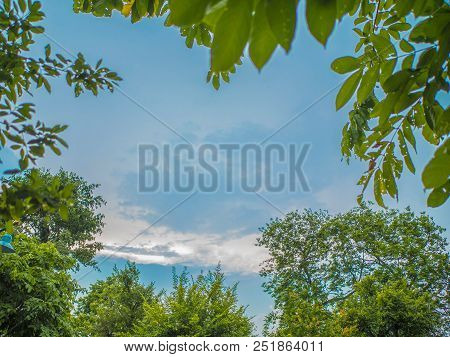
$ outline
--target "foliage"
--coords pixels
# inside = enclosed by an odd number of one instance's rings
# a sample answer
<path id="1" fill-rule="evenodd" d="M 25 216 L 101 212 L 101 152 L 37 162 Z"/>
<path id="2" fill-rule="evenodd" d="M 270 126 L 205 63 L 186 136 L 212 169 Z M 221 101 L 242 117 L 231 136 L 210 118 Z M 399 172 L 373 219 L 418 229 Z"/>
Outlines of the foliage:
<path id="1" fill-rule="evenodd" d="M 87 64 L 82 54 L 78 55 L 77 59 L 73 61 L 58 53 L 53 56 L 50 44 L 45 47 L 44 56 L 40 58 L 27 57 L 31 45 L 35 43 L 35 36 L 44 33 L 44 28 L 37 25 L 45 16 L 41 9 L 41 3 L 37 1 L 14 1 L 6 0 L 0 8 L 0 40 L 1 52 L 0 61 L 1 65 L 0 80 L 0 104 L 2 120 L 2 128 L 0 132 L 0 141 L 4 148 L 9 141 L 11 149 L 19 152 L 21 157 L 19 164 L 22 170 L 27 168 L 30 162 L 34 163 L 36 159 L 43 156 L 45 152 L 45 148 L 49 148 L 59 156 L 60 152 L 58 145 L 67 146 L 64 140 L 57 135 L 66 129 L 67 125 L 56 125 L 50 128 L 40 121 L 33 122 L 34 107 L 33 103 L 18 103 L 22 96 L 30 92 L 33 84 L 38 88 L 44 87 L 50 94 L 51 90 L 50 78 L 65 75 L 68 85 L 74 88 L 75 96 L 79 95 L 85 90 L 97 95 L 99 89 L 106 88 L 113 92 L 115 81 L 121 79 L 106 67 L 102 67 L 100 61 L 94 68 Z"/>
<path id="2" fill-rule="evenodd" d="M 56 212 L 64 212 L 72 202 L 72 191 L 73 187 L 70 185 L 62 185 L 57 179 L 45 182 L 37 169 L 32 169 L 27 174 L 27 180 L 9 180 L 3 179 L 1 184 L 0 205 L 0 223 L 9 233 L 13 233 L 14 229 L 14 223 L 17 224 L 23 216 L 36 214 L 39 210 L 46 212 L 50 215 Z"/>
<path id="3" fill-rule="evenodd" d="M 13 242 L 16 253 L 12 254 L 0 254 L 0 334 L 8 336 L 71 336 L 71 312 L 78 286 L 67 271 L 75 265 L 73 259 L 59 253 L 53 243 L 40 244 L 38 240 L 21 235 L 16 235 Z"/>
<path id="4" fill-rule="evenodd" d="M 442 145 L 421 175 L 424 187 L 431 190 L 427 203 L 431 207 L 442 205 L 450 195 L 450 156 L 447 142 L 443 143 L 450 130 L 449 109 L 443 106 L 441 94 L 449 91 L 448 66 L 450 35 L 450 9 L 444 0 L 306 0 L 305 15 L 309 30 L 318 41 L 325 46 L 337 22 L 347 15 L 354 17 L 354 32 L 360 37 L 353 56 L 346 56 L 336 59 L 330 67 L 339 74 L 351 73 L 336 96 L 336 108 L 340 109 L 356 94 L 356 102 L 342 133 L 342 154 L 347 160 L 353 155 L 368 162 L 368 168 L 359 181 L 363 191 L 358 198 L 359 203 L 369 183 L 373 178 L 375 199 L 380 206 L 384 206 L 383 195 L 398 198 L 397 180 L 401 177 L 404 165 L 414 174 L 415 167 L 410 155 L 411 148 L 416 150 L 416 135 L 420 129 L 423 138 L 433 145 Z M 210 49 L 210 69 L 206 78 L 218 90 L 221 81 L 230 82 L 229 74 L 234 73 L 246 51 L 255 66 L 261 71 L 279 45 L 287 54 L 291 48 L 299 17 L 298 0 L 197 0 L 188 2 L 183 0 L 74 0 L 74 12 L 92 13 L 96 16 L 111 16 L 114 10 L 131 17 L 133 23 L 147 17 L 165 17 L 165 25 L 178 27 L 182 36 L 186 37 L 186 45 L 191 48 L 195 42 Z M 436 170 L 437 165 L 444 170 Z"/>
<path id="5" fill-rule="evenodd" d="M 390 337 L 399 336 L 423 336 L 438 335 L 443 333 L 435 328 L 440 325 L 440 317 L 438 313 L 437 301 L 432 298 L 431 294 L 418 288 L 411 288 L 405 279 L 385 282 L 380 282 L 373 276 L 367 276 L 355 285 L 355 293 L 351 296 L 340 306 L 338 319 L 342 333 L 358 336 L 386 336 Z"/>
<path id="6" fill-rule="evenodd" d="M 104 225 L 103 221 L 104 215 L 95 211 L 106 203 L 101 196 L 95 195 L 94 191 L 100 185 L 90 184 L 74 173 L 61 170 L 54 175 L 47 170 L 41 169 L 37 171 L 38 180 L 42 180 L 44 187 L 52 187 L 56 181 L 59 186 L 70 190 L 72 194 L 70 204 L 59 207 L 59 210 L 52 213 L 45 211 L 41 208 L 30 214 L 24 215 L 17 229 L 29 235 L 37 237 L 42 242 L 52 241 L 62 254 L 71 255 L 79 262 L 85 265 L 95 265 L 94 257 L 97 251 L 101 250 L 102 244 L 95 241 L 96 235 L 100 234 Z M 27 185 L 31 184 L 32 171 L 26 171 L 22 174 L 14 176 L 5 181 L 10 183 L 15 182 Z"/>
<path id="7" fill-rule="evenodd" d="M 225 287 L 224 276 L 219 267 L 216 271 L 205 274 L 200 274 L 195 280 L 189 276 L 186 270 L 178 276 L 174 273 L 173 291 L 167 295 L 162 295 L 160 299 L 144 306 L 144 317 L 136 325 L 133 331 L 132 336 L 165 336 L 169 337 L 184 336 L 222 337 L 227 336 L 249 336 L 253 328 L 252 321 L 245 315 L 246 307 L 239 306 L 236 292 L 237 284 L 230 287 Z"/>
<path id="8" fill-rule="evenodd" d="M 236 285 L 229 287 L 224 286 L 224 276 L 218 269 L 215 273 L 201 274 L 193 281 L 185 270 L 179 277 L 174 273 L 173 291 L 169 294 L 163 291 L 157 294 L 153 284 L 145 286 L 139 282 L 139 272 L 135 264 L 127 263 L 126 267 L 122 270 L 115 269 L 112 275 L 104 281 L 98 281 L 92 285 L 85 295 L 80 298 L 75 318 L 78 334 L 82 336 L 217 336 L 247 336 L 251 333 L 253 325 L 245 314 L 246 308 L 238 305 L 236 293 Z"/>
<path id="9" fill-rule="evenodd" d="M 86 295 L 79 298 L 77 309 L 75 322 L 77 333 L 82 336 L 117 336 L 126 334 L 133 329 L 134 324 L 144 316 L 144 304 L 151 304 L 156 298 L 153 284 L 146 286 L 142 285 L 139 281 L 139 271 L 134 263 L 127 263 L 126 267 L 122 270 L 115 268 L 112 275 L 103 281 L 100 280 L 92 284 Z"/>
<path id="10" fill-rule="evenodd" d="M 33 103 L 23 102 L 24 95 L 33 95 L 33 87 L 44 88 L 50 93 L 51 89 L 50 78 L 64 76 L 69 86 L 73 87 L 76 96 L 87 90 L 95 95 L 102 89 L 113 91 L 114 85 L 121 79 L 98 61 L 94 67 L 86 63 L 84 56 L 80 53 L 75 60 L 68 59 L 58 53 L 53 55 L 50 45 L 45 46 L 43 58 L 30 56 L 31 48 L 38 38 L 45 36 L 45 29 L 37 24 L 44 19 L 40 1 L 24 0 L 4 0 L 0 6 L 0 150 L 7 147 L 20 154 L 19 165 L 20 170 L 25 170 L 39 158 L 44 156 L 46 148 L 58 155 L 62 154 L 60 146 L 67 147 L 67 143 L 59 135 L 66 129 L 67 125 L 48 126 L 41 120 L 34 120 L 35 110 Z M 11 227 L 13 221 L 18 221 L 23 214 L 38 209 L 57 209 L 65 204 L 64 200 L 68 192 L 59 190 L 57 185 L 48 189 L 42 186 L 40 180 L 32 178 L 32 185 L 17 184 L 10 187 L 4 185 L 0 196 L 0 207 L 1 219 Z M 9 175 L 19 170 L 8 170 Z"/>
<path id="11" fill-rule="evenodd" d="M 333 70 L 341 74 L 351 73 L 342 86 L 336 98 L 336 109 L 342 108 L 356 94 L 356 101 L 349 115 L 349 120 L 343 129 L 342 144 L 342 154 L 348 160 L 352 155 L 368 163 L 368 168 L 358 183 L 363 189 L 357 200 L 361 201 L 370 180 L 374 180 L 374 195 L 378 204 L 384 207 L 383 194 L 398 198 L 397 180 L 401 177 L 404 166 L 413 174 L 416 170 L 410 154 L 411 149 L 416 151 L 417 134 L 420 129 L 423 138 L 429 143 L 440 147 L 422 173 L 422 181 L 425 188 L 432 190 L 427 201 L 428 206 L 435 207 L 442 205 L 450 195 L 450 141 L 445 139 L 450 132 L 449 108 L 444 106 L 446 102 L 441 94 L 449 91 L 448 75 L 450 32 L 450 7 L 442 1 L 406 1 L 379 0 L 362 3 L 354 22 L 359 41 L 355 49 L 355 57 L 347 56 L 336 59 L 331 65 Z"/>
<path id="12" fill-rule="evenodd" d="M 375 211 L 364 205 L 346 213 L 332 216 L 323 211 L 290 212 L 284 219 L 273 220 L 262 229 L 262 235 L 258 240 L 258 244 L 269 249 L 270 257 L 263 265 L 261 275 L 269 280 L 263 285 L 275 300 L 275 311 L 266 319 L 266 330 L 276 329 L 271 333 L 285 335 L 333 335 L 381 333 L 396 335 L 396 330 L 359 330 L 352 332 L 349 325 L 342 325 L 337 313 L 341 307 L 348 312 L 350 306 L 357 306 L 355 299 L 368 294 L 360 283 L 365 279 L 374 279 L 380 284 L 380 296 L 371 296 L 374 306 L 402 279 L 405 286 L 401 296 L 393 297 L 401 302 L 394 307 L 406 316 L 414 304 L 421 305 L 431 299 L 433 312 L 429 317 L 435 323 L 428 330 L 413 328 L 405 330 L 413 333 L 435 335 L 448 333 L 448 299 L 447 286 L 449 278 L 449 255 L 446 249 L 446 241 L 442 234 L 444 229 L 436 225 L 431 218 L 423 214 L 416 216 L 409 210 L 401 212 L 395 210 Z M 381 324 L 395 328 L 395 324 L 382 319 Z M 390 318 L 390 311 L 380 317 Z M 343 330 L 337 330 L 340 325 L 348 328 Z M 355 317 L 350 321 L 359 321 Z"/>

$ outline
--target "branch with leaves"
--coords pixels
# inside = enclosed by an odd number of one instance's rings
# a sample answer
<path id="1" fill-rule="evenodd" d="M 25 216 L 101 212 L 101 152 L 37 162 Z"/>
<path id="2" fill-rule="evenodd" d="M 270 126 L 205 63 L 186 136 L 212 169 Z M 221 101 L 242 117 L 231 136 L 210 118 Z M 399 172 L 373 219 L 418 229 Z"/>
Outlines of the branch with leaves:
<path id="1" fill-rule="evenodd" d="M 336 97 L 336 108 L 340 109 L 357 94 L 354 107 L 343 130 L 342 155 L 348 160 L 352 155 L 368 162 L 368 169 L 358 183 L 364 187 L 357 201 L 362 202 L 364 191 L 374 177 L 374 194 L 379 205 L 384 206 L 383 195 L 398 198 L 397 180 L 401 177 L 404 164 L 413 174 L 416 170 L 409 151 L 416 148 L 416 135 L 419 130 L 424 139 L 433 145 L 441 145 L 436 158 L 425 169 L 422 177 L 425 188 L 432 190 L 428 198 L 428 205 L 434 207 L 444 204 L 449 195 L 450 156 L 443 143 L 450 130 L 449 108 L 443 105 L 442 95 L 449 92 L 448 67 L 450 35 L 450 8 L 445 1 L 403 0 L 306 0 L 305 11 L 306 22 L 312 35 L 325 46 L 337 23 L 345 16 L 352 16 L 355 24 L 354 32 L 360 37 L 353 56 L 341 57 L 332 63 L 332 69 L 341 74 L 351 73 Z M 230 76 L 247 53 L 256 68 L 261 70 L 279 46 L 288 54 L 291 48 L 300 14 L 296 0 L 74 0 L 74 11 L 94 14 L 96 16 L 110 16 L 117 11 L 130 18 L 133 23 L 148 17 L 165 17 L 165 25 L 178 27 L 189 48 L 195 43 L 210 48 L 210 66 L 207 79 L 217 90 L 222 80 L 229 83 Z M 434 170 L 437 161 L 441 170 Z"/>
<path id="2" fill-rule="evenodd" d="M 449 109 L 444 107 L 441 93 L 447 93 L 449 89 L 448 76 L 448 56 L 450 37 L 450 8 L 442 2 L 406 1 L 402 2 L 386 1 L 376 1 L 363 5 L 354 21 L 356 26 L 354 30 L 360 39 L 355 49 L 356 57 L 350 56 L 341 57 L 334 61 L 331 66 L 334 71 L 342 74 L 351 73 L 341 88 L 336 99 L 336 108 L 340 109 L 357 93 L 354 108 L 349 114 L 349 121 L 344 127 L 341 147 L 343 156 L 348 159 L 353 155 L 369 163 L 367 170 L 358 182 L 362 187 L 362 192 L 358 197 L 358 202 L 362 201 L 364 192 L 372 178 L 374 182 L 374 196 L 379 206 L 384 206 L 383 194 L 398 198 L 397 180 L 401 177 L 404 165 L 413 175 L 416 170 L 410 154 L 411 149 L 417 151 L 416 136 L 419 129 L 425 141 L 440 148 L 421 174 L 425 189 L 432 189 L 427 202 L 430 207 L 440 206 L 448 199 L 450 188 L 450 157 L 446 148 L 449 144 L 445 140 L 450 131 Z M 408 21 L 412 15 L 417 19 L 414 28 Z M 375 6 L 377 10 L 374 16 Z"/>
<path id="3" fill-rule="evenodd" d="M 50 44 L 45 47 L 43 57 L 34 57 L 29 55 L 31 46 L 36 42 L 36 37 L 44 33 L 46 29 L 36 24 L 44 19 L 45 15 L 41 8 L 41 2 L 29 0 L 4 0 L 0 6 L 0 149 L 8 148 L 19 154 L 18 168 L 11 168 L 4 173 L 9 174 L 22 172 L 36 163 L 39 158 L 43 157 L 47 148 L 52 150 L 57 155 L 61 155 L 61 147 L 68 147 L 67 142 L 59 136 L 68 126 L 64 124 L 46 125 L 43 119 L 36 120 L 35 105 L 21 100 L 25 94 L 32 96 L 35 89 L 45 88 L 46 92 L 51 93 L 50 78 L 65 76 L 68 85 L 73 88 L 76 97 L 87 90 L 96 96 L 100 90 L 114 91 L 114 87 L 121 78 L 114 72 L 103 66 L 101 60 L 94 66 L 89 65 L 81 52 L 74 61 L 59 54 L 52 55 Z M 29 183 L 21 184 L 4 182 L 0 195 L 0 222 L 7 225 L 8 231 L 12 231 L 13 223 L 18 221 L 25 214 L 41 209 L 50 211 L 57 210 L 64 215 L 70 200 L 71 189 L 58 184 L 47 188 L 42 182 L 32 177 Z"/>

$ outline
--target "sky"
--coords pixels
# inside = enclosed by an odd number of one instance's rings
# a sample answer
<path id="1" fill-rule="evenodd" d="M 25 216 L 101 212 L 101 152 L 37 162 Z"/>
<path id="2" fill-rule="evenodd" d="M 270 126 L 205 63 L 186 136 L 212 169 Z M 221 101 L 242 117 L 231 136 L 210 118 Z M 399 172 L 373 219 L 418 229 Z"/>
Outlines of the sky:
<path id="1" fill-rule="evenodd" d="M 72 12 L 71 1 L 44 0 L 43 5 L 47 16 L 44 25 L 49 36 L 69 52 L 83 52 L 89 62 L 94 63 L 100 58 L 124 79 L 120 84 L 121 92 L 102 93 L 97 97 L 87 94 L 76 99 L 63 80 L 52 80 L 53 92 L 49 95 L 41 91 L 34 94 L 38 117 L 49 124 L 64 123 L 70 126 L 63 136 L 70 146 L 61 157 L 50 154 L 38 164 L 53 170 L 61 168 L 76 172 L 90 182 L 101 184 L 98 192 L 108 203 L 102 211 L 106 215 L 104 232 L 98 239 L 106 245 L 99 258 L 101 271 L 81 270 L 76 276 L 84 286 L 110 274 L 114 265 L 123 266 L 127 259 L 137 262 L 145 282 L 155 281 L 158 287 L 170 288 L 172 266 L 179 270 L 186 265 L 193 274 L 215 267 L 220 262 L 230 283 L 240 281 L 238 289 L 241 303 L 250 305 L 248 310 L 259 326 L 273 303 L 261 286 L 262 280 L 258 275 L 259 266 L 268 253 L 255 245 L 260 228 L 272 218 L 281 216 L 281 212 L 307 208 L 328 210 L 332 213 L 343 212 L 355 206 L 359 188 L 355 185 L 366 166 L 354 159 L 349 166 L 340 158 L 340 132 L 347 119 L 348 105 L 337 113 L 334 108 L 335 87 L 344 79 L 330 70 L 330 63 L 337 57 L 352 53 L 356 42 L 349 20 L 339 24 L 325 49 L 307 32 L 303 15 L 299 20 L 299 26 L 290 54 L 278 50 L 260 74 L 246 57 L 229 83 L 224 85 L 217 92 L 205 80 L 209 62 L 207 49 L 197 47 L 189 50 L 176 29 L 164 27 L 161 20 L 147 19 L 135 24 L 120 16 L 104 19 Z M 257 195 L 239 190 L 229 193 L 222 189 L 212 193 L 198 193 L 192 196 L 188 193 L 164 192 L 143 193 L 138 191 L 138 144 L 164 145 L 184 142 L 173 130 L 194 144 L 257 143 L 273 133 L 291 118 L 303 112 L 298 118 L 271 138 L 267 144 L 309 144 L 311 148 L 302 167 L 311 190 L 294 192 L 264 193 L 264 199 Z M 425 207 L 426 195 L 421 188 L 420 176 L 405 172 L 399 184 L 400 201 L 388 201 L 390 207 L 401 209 L 409 205 L 416 212 L 427 211 L 439 225 L 449 228 L 449 205 L 434 210 Z M 434 149 L 419 142 L 417 157 L 412 153 L 419 174 Z M 127 245 L 127 249 L 117 252 L 117 248 L 125 244 L 156 221 L 154 225 Z M 53 43 L 53 51 L 65 52 Z M 327 93 L 331 92 L 316 104 L 311 105 Z"/>

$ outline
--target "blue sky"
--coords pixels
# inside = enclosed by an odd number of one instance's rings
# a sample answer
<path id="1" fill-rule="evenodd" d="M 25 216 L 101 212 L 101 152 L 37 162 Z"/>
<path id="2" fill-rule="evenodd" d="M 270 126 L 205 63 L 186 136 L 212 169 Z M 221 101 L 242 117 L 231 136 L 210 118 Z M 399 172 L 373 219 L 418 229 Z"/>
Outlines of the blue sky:
<path id="1" fill-rule="evenodd" d="M 353 51 L 356 37 L 352 34 L 350 21 L 340 24 L 332 36 L 326 50 L 313 39 L 306 29 L 301 16 L 292 52 L 287 56 L 279 50 L 260 74 L 246 58 L 229 85 L 223 85 L 218 93 L 205 83 L 208 66 L 208 53 L 202 48 L 187 49 L 176 29 L 164 27 L 161 21 L 148 19 L 132 25 L 129 20 L 118 16 L 108 19 L 73 14 L 70 1 L 45 0 L 44 7 L 47 17 L 44 24 L 48 34 L 71 52 L 82 51 L 92 64 L 99 58 L 123 77 L 122 90 L 196 145 L 203 143 L 258 143 L 344 79 L 329 69 L 333 59 Z M 109 202 L 105 209 L 106 227 L 100 239 L 108 248 L 104 254 L 114 253 L 112 248 L 122 245 L 188 195 L 184 193 L 138 193 L 137 188 L 137 144 L 176 144 L 182 140 L 120 93 L 102 93 L 96 98 L 88 94 L 76 99 L 63 81 L 54 80 L 52 96 L 40 91 L 34 97 L 39 118 L 49 123 L 67 123 L 70 127 L 64 135 L 70 146 L 61 157 L 49 155 L 38 164 L 55 170 L 60 167 L 76 172 L 89 181 L 101 184 L 99 192 Z M 114 264 L 123 265 L 126 258 L 138 262 L 145 281 L 155 281 L 159 287 L 169 288 L 171 279 L 171 266 L 188 266 L 193 273 L 213 267 L 220 261 L 231 282 L 240 280 L 239 293 L 243 304 L 250 304 L 249 312 L 258 324 L 270 309 L 271 300 L 262 290 L 257 268 L 267 253 L 254 245 L 260 227 L 280 213 L 255 194 L 239 192 L 229 193 L 220 191 L 213 194 L 199 193 L 192 197 L 131 244 L 125 253 L 117 253 L 100 267 L 102 272 L 93 272 L 83 279 L 82 284 L 86 285 L 110 273 Z M 303 167 L 312 192 L 280 193 L 267 193 L 265 197 L 284 212 L 302 208 L 327 209 L 334 213 L 344 211 L 354 206 L 359 189 L 355 184 L 366 166 L 354 160 L 348 165 L 340 160 L 340 131 L 346 121 L 348 108 L 334 112 L 334 92 L 272 138 L 271 143 L 311 143 L 311 150 Z M 420 175 L 413 176 L 406 171 L 399 185 L 400 202 L 389 201 L 391 207 L 403 208 L 409 205 L 416 211 L 428 211 L 440 225 L 448 228 L 449 205 L 429 211 L 425 206 L 426 195 L 421 190 Z M 418 149 L 422 159 L 416 158 L 417 173 L 421 171 L 433 149 L 421 143 Z M 52 45 L 54 50 L 63 51 Z"/>

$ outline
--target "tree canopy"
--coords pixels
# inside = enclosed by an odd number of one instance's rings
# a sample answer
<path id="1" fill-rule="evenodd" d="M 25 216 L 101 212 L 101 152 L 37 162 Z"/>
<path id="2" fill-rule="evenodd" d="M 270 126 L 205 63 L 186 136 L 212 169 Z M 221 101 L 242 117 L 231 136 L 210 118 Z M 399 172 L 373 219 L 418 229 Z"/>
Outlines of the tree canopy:
<path id="1" fill-rule="evenodd" d="M 79 336 L 164 336 L 168 337 L 183 336 L 249 336 L 254 326 L 245 314 L 246 308 L 237 304 L 236 285 L 227 288 L 224 283 L 224 275 L 219 270 L 200 275 L 194 279 L 186 270 L 181 275 L 173 274 L 173 290 L 169 293 L 162 291 L 156 294 L 154 284 L 144 285 L 139 281 L 140 275 L 134 263 L 127 263 L 126 267 L 122 270 L 115 268 L 113 274 L 105 280 L 94 283 L 83 297 L 79 299 L 76 315 L 76 324 Z"/>
<path id="2" fill-rule="evenodd" d="M 393 210 L 374 211 L 364 206 L 334 216 L 322 211 L 291 212 L 285 218 L 271 221 L 263 229 L 258 244 L 268 249 L 269 259 L 263 263 L 261 273 L 265 278 L 264 289 L 274 298 L 274 309 L 266 318 L 263 334 L 279 336 L 437 336 L 448 335 L 450 331 L 448 285 L 450 269 L 449 255 L 442 228 L 436 225 L 430 217 L 423 214 L 417 216 L 409 210 L 401 212 Z M 185 270 L 180 274 L 173 273 L 173 285 L 170 291 L 158 291 L 153 283 L 143 285 L 139 271 L 134 263 L 129 263 L 122 269 L 115 268 L 110 276 L 96 282 L 86 289 L 82 289 L 71 275 L 76 261 L 67 250 L 60 251 L 53 241 L 44 242 L 24 234 L 17 234 L 12 241 L 17 253 L 0 255 L 0 334 L 10 336 L 247 336 L 254 332 L 252 318 L 247 315 L 247 307 L 240 304 L 237 294 L 237 284 L 228 285 L 220 268 L 193 277 Z"/>
<path id="3" fill-rule="evenodd" d="M 423 214 L 416 217 L 409 209 L 403 212 L 394 210 L 374 211 L 365 206 L 333 216 L 323 211 L 290 212 L 284 219 L 273 220 L 264 227 L 258 245 L 268 248 L 270 257 L 263 265 L 261 274 L 268 279 L 264 287 L 275 300 L 275 310 L 266 320 L 266 329 L 276 328 L 273 333 L 281 335 L 342 335 L 349 334 L 375 336 L 420 335 L 437 335 L 448 334 L 448 286 L 450 267 L 446 240 L 442 235 L 444 229 L 436 225 L 431 218 Z M 415 327 L 410 328 L 403 322 L 409 320 Z M 389 297 L 389 304 L 384 304 Z"/>
<path id="4" fill-rule="evenodd" d="M 160 299 L 144 306 L 144 316 L 135 326 L 131 335 L 136 336 L 166 336 L 170 337 L 183 336 L 213 337 L 236 336 L 250 336 L 254 325 L 246 314 L 246 307 L 239 305 L 237 294 L 237 283 L 230 287 L 225 286 L 225 276 L 218 267 L 216 271 L 198 275 L 194 280 L 185 269 L 179 276 L 174 271 L 173 278 L 173 289 L 169 294 L 163 293 Z"/>
<path id="5" fill-rule="evenodd" d="M 144 304 L 153 302 L 156 298 L 153 284 L 145 286 L 139 282 L 139 272 L 135 264 L 127 263 L 126 267 L 122 270 L 115 268 L 112 275 L 103 280 L 99 280 L 92 285 L 85 295 L 81 296 L 78 302 L 76 313 L 76 323 L 79 334 L 83 336 L 118 336 L 123 335 L 132 330 L 135 323 L 143 317 L 144 313 Z"/>
<path id="6" fill-rule="evenodd" d="M 405 336 L 418 336 L 445 335 L 449 332 L 440 328 L 443 324 L 442 316 L 439 312 L 439 303 L 430 293 L 418 288 L 412 288 L 405 278 L 386 282 L 378 280 L 375 276 L 367 276 L 354 285 L 354 293 L 342 303 L 337 314 L 338 329 L 336 332 L 344 335 L 388 337 Z"/>
<path id="7" fill-rule="evenodd" d="M 100 234 L 104 225 L 103 221 L 104 215 L 96 211 L 106 204 L 102 197 L 93 193 L 100 185 L 90 184 L 73 172 L 68 172 L 61 169 L 58 173 L 52 174 L 49 170 L 41 169 L 37 171 L 28 171 L 5 180 L 6 182 L 27 185 L 31 184 L 32 175 L 37 174 L 37 178 L 43 182 L 44 187 L 50 187 L 56 184 L 71 192 L 70 204 L 61 206 L 57 212 L 50 213 L 41 208 L 22 217 L 20 223 L 15 229 L 37 238 L 43 243 L 52 241 L 61 253 L 73 256 L 80 264 L 95 266 L 95 255 L 102 248 L 102 244 L 95 241 L 96 236 Z"/>
<path id="8" fill-rule="evenodd" d="M 71 277 L 70 272 L 75 263 L 74 259 L 58 252 L 53 243 L 40 243 L 38 239 L 16 234 L 13 242 L 16 253 L 12 254 L 0 254 L 0 335 L 13 336 L 72 336 L 72 311 L 78 286 L 75 280 Z"/>
<path id="9" fill-rule="evenodd" d="M 416 150 L 417 136 L 438 148 L 422 173 L 423 188 L 430 190 L 427 202 L 429 207 L 441 206 L 450 196 L 450 152 L 448 136 L 450 129 L 449 108 L 444 96 L 449 91 L 450 6 L 443 0 L 305 0 L 304 12 L 309 31 L 322 45 L 326 45 L 337 23 L 347 16 L 352 18 L 355 26 L 354 32 L 359 38 L 353 56 L 348 54 L 335 60 L 330 66 L 336 73 L 348 75 L 336 97 L 336 110 L 340 109 L 357 94 L 342 133 L 342 155 L 348 160 L 352 155 L 368 163 L 368 169 L 357 183 L 363 187 L 357 201 L 362 202 L 365 190 L 372 180 L 375 199 L 380 206 L 384 206 L 383 195 L 398 198 L 397 180 L 401 177 L 405 165 L 410 172 L 415 173 L 415 166 L 410 155 L 410 150 Z M 301 13 L 298 0 L 74 0 L 74 11 L 94 14 L 96 16 L 110 16 L 116 11 L 136 22 L 147 17 L 165 17 L 165 25 L 178 27 L 189 48 L 196 44 L 209 48 L 210 53 L 210 68 L 206 79 L 218 90 L 221 81 L 228 82 L 246 53 L 260 71 L 278 47 L 288 53 L 291 48 Z"/>

